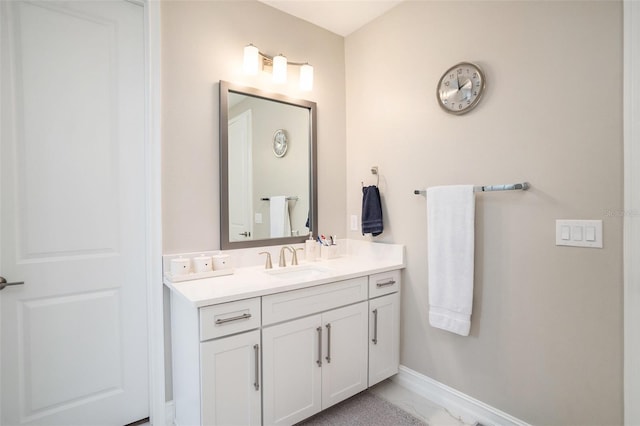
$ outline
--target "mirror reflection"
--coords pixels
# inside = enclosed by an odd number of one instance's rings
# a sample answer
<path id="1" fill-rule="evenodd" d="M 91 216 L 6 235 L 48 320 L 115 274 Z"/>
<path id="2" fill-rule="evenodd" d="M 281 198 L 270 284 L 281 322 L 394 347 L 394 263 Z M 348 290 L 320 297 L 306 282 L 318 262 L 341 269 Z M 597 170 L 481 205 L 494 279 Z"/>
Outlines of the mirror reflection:
<path id="1" fill-rule="evenodd" d="M 315 206 L 315 103 L 221 82 L 220 100 L 221 158 L 221 248 L 225 249 L 298 242 L 303 241 L 317 221 L 317 210 Z"/>

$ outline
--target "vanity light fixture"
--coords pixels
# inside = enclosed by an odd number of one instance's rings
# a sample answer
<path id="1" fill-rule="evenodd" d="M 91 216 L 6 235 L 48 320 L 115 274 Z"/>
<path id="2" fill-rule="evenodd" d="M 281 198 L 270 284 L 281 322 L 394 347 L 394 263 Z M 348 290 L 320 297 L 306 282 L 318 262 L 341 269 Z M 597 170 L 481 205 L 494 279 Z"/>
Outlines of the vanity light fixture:
<path id="1" fill-rule="evenodd" d="M 280 54 L 272 58 L 273 66 L 273 79 L 274 83 L 281 84 L 286 83 L 287 79 L 287 58 L 281 54 Z"/>
<path id="2" fill-rule="evenodd" d="M 287 70 L 288 66 L 296 66 L 300 68 L 299 78 L 299 86 L 302 91 L 311 91 L 313 87 L 313 67 L 306 62 L 295 62 L 287 61 L 287 58 L 282 54 L 275 56 L 271 56 L 259 51 L 257 47 L 251 44 L 244 47 L 244 73 L 248 75 L 257 75 L 261 69 L 272 68 L 273 78 L 274 83 L 281 84 L 286 83 L 287 79 Z"/>
<path id="3" fill-rule="evenodd" d="M 244 64 L 243 68 L 245 74 L 250 75 L 257 75 L 259 71 L 259 52 L 258 48 L 250 44 L 244 48 Z"/>

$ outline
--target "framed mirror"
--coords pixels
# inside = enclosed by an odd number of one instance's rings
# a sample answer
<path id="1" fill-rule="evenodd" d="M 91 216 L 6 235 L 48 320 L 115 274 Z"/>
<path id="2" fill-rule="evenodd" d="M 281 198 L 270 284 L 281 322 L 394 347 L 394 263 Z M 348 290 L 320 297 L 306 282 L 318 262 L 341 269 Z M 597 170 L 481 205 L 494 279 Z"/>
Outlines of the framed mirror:
<path id="1" fill-rule="evenodd" d="M 316 103 L 220 81 L 220 163 L 221 249 L 230 249 L 298 243 L 308 238 L 309 232 L 317 233 L 317 192 Z"/>

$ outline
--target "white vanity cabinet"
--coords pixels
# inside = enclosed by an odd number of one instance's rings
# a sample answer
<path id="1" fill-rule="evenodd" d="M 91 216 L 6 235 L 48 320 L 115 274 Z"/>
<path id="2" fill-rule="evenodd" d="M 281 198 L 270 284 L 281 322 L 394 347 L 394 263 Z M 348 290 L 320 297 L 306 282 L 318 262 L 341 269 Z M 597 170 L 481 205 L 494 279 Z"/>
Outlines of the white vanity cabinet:
<path id="1" fill-rule="evenodd" d="M 176 425 L 290 425 L 303 420 L 397 373 L 399 360 L 399 309 L 400 269 L 370 275 L 368 271 L 335 276 L 334 282 L 326 280 L 299 285 L 266 287 L 249 293 L 222 291 L 220 287 L 234 283 L 233 277 L 171 286 L 171 303 L 173 390 Z M 221 296 L 201 296 L 204 294 L 225 294 Z"/>

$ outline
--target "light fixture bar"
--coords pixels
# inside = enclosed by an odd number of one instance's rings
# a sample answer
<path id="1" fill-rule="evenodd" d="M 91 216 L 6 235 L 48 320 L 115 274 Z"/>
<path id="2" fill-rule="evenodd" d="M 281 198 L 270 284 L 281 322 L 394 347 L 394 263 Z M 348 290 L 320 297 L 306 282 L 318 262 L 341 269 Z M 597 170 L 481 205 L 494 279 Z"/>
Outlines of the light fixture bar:
<path id="1" fill-rule="evenodd" d="M 258 51 L 258 53 L 263 59 L 266 63 L 267 65 L 271 65 L 274 57 L 260 51 Z M 299 62 L 287 61 L 288 65 L 299 66 L 308 65 L 308 62 Z"/>
<path id="2" fill-rule="evenodd" d="M 287 79 L 287 69 L 288 65 L 300 67 L 300 89 L 304 91 L 308 91 L 312 90 L 313 84 L 313 67 L 307 62 L 288 61 L 286 57 L 281 54 L 274 57 L 261 51 L 251 43 L 245 47 L 244 56 L 244 73 L 250 75 L 256 75 L 260 69 L 265 69 L 265 67 L 272 67 L 273 79 L 275 83 L 285 83 Z"/>

